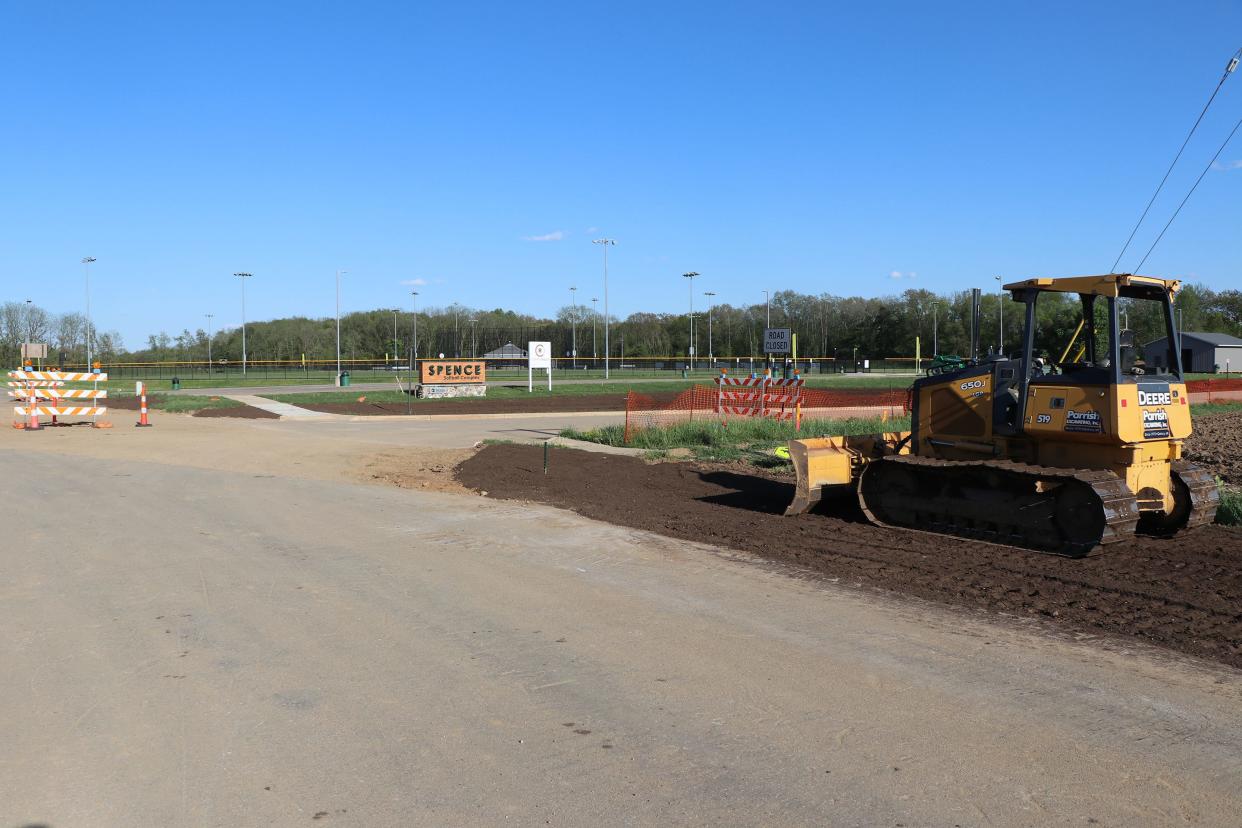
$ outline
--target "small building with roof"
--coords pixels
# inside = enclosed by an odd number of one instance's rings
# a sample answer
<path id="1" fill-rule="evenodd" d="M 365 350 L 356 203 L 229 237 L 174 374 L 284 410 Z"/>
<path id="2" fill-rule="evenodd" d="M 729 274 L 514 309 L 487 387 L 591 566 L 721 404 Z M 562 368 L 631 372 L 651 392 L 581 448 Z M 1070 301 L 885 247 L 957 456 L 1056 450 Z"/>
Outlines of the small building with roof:
<path id="1" fill-rule="evenodd" d="M 1183 331 L 1181 335 L 1181 344 L 1183 369 L 1189 373 L 1209 373 L 1242 371 L 1242 338 L 1220 333 Z M 1151 363 L 1151 369 L 1157 371 L 1166 370 L 1167 336 L 1146 344 L 1144 351 Z"/>

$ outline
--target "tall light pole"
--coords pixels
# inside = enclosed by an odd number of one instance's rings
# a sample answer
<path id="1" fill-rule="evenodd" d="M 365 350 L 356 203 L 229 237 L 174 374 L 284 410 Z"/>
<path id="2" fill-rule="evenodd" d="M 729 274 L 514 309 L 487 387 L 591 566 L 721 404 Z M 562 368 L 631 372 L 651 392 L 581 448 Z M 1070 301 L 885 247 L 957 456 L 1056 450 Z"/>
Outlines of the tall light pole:
<path id="1" fill-rule="evenodd" d="M 594 297 L 591 299 L 593 307 L 592 316 L 592 347 L 593 361 L 598 359 L 596 333 L 596 322 L 598 314 L 597 307 L 598 298 Z M 597 368 L 597 364 L 593 367 Z"/>
<path id="2" fill-rule="evenodd" d="M 208 373 L 211 374 L 212 356 L 212 320 L 215 314 L 205 314 L 206 319 L 208 320 L 207 351 Z"/>
<path id="3" fill-rule="evenodd" d="M 400 311 L 399 307 L 392 310 L 394 321 L 394 349 L 393 353 L 394 361 L 394 366 L 399 365 L 399 349 L 398 326 L 398 316 Z"/>
<path id="4" fill-rule="evenodd" d="M 694 369 L 694 326 L 693 303 L 693 281 L 695 277 L 701 275 L 697 272 L 685 272 L 682 277 L 689 280 L 689 337 L 688 344 L 689 369 L 692 373 Z"/>
<path id="5" fill-rule="evenodd" d="M 769 290 L 763 290 L 765 297 L 765 327 L 771 327 L 770 318 L 770 295 Z"/>
<path id="6" fill-rule="evenodd" d="M 571 286 L 569 289 L 571 293 L 571 355 L 573 368 L 576 369 L 576 286 Z"/>
<path id="7" fill-rule="evenodd" d="M 1002 278 L 999 274 L 994 277 L 998 284 L 998 303 L 999 337 L 998 354 L 1003 357 L 1004 353 L 1003 334 L 1004 334 L 1003 321 L 1003 293 Z"/>
<path id="8" fill-rule="evenodd" d="M 92 370 L 92 328 L 90 294 L 90 282 L 89 278 L 90 268 L 90 264 L 96 261 L 96 257 L 83 257 L 81 261 L 84 267 L 85 277 L 86 323 L 86 329 L 85 333 L 86 345 L 87 371 Z"/>
<path id="9" fill-rule="evenodd" d="M 707 297 L 708 307 L 709 339 L 709 365 L 714 364 L 714 355 L 712 343 L 712 297 L 716 296 L 715 292 L 707 291 L 703 293 Z"/>
<path id="10" fill-rule="evenodd" d="M 610 377 L 610 358 L 609 335 L 610 324 L 608 298 L 608 248 L 616 244 L 615 239 L 601 238 L 592 241 L 592 243 L 602 245 L 604 253 L 604 294 L 605 316 L 605 379 Z"/>
<path id="11" fill-rule="evenodd" d="M 477 318 L 472 318 L 468 320 L 472 326 L 472 359 L 477 359 Z"/>
<path id="12" fill-rule="evenodd" d="M 416 369 L 417 351 L 418 340 L 417 333 L 417 298 L 419 295 L 419 291 L 411 291 L 413 307 L 413 323 L 412 338 L 411 361 L 410 365 L 412 373 Z"/>
<path id="13" fill-rule="evenodd" d="M 336 339 L 336 385 L 340 385 L 342 370 L 341 364 L 340 309 L 340 284 L 341 276 L 347 273 L 348 271 L 336 270 L 336 300 L 335 317 Z"/>
<path id="14" fill-rule="evenodd" d="M 942 304 L 940 301 L 932 301 L 933 315 L 933 356 L 938 356 L 938 306 Z"/>
<path id="15" fill-rule="evenodd" d="M 241 285 L 242 328 L 242 357 L 243 377 L 247 371 L 246 319 L 245 298 L 245 284 L 247 279 L 253 277 L 253 274 L 245 272 L 238 272 L 233 274 L 240 279 Z"/>

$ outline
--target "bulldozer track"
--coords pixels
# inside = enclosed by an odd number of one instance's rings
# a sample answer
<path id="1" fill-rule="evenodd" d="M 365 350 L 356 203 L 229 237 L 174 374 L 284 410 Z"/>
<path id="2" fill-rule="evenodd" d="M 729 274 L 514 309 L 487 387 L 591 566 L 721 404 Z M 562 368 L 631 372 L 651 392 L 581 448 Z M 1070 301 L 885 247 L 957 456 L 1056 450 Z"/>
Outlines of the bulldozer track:
<path id="1" fill-rule="evenodd" d="M 1172 463 L 1172 471 L 1188 488 L 1191 501 L 1191 510 L 1183 530 L 1187 530 L 1213 522 L 1220 502 L 1220 492 L 1214 475 L 1208 470 L 1189 461 L 1182 460 Z"/>
<path id="2" fill-rule="evenodd" d="M 904 530 L 956 536 L 1001 546 L 1027 548 L 1079 557 L 1134 536 L 1140 516 L 1137 500 L 1120 478 L 1110 471 L 1045 467 L 1008 460 L 948 460 L 910 455 L 895 455 L 870 463 L 859 482 L 858 497 L 863 513 L 875 524 Z M 904 468 L 914 474 L 922 492 L 888 492 L 868 493 L 867 477 L 884 468 Z M 1067 484 L 1078 484 L 1072 494 L 1079 501 L 1075 509 L 1063 508 L 1056 492 Z M 1097 508 L 1103 522 L 1082 527 L 1066 521 L 1066 514 L 1073 518 L 1089 512 Z M 985 491 L 988 497 L 981 502 L 955 494 L 941 494 L 950 486 Z M 980 476 L 993 484 L 981 485 Z"/>

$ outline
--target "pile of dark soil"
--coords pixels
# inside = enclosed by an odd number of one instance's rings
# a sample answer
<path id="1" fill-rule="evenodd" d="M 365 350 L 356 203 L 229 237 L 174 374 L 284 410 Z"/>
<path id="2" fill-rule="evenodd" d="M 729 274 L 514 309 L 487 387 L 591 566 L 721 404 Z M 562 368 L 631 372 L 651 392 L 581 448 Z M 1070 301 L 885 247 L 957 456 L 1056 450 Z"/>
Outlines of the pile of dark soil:
<path id="1" fill-rule="evenodd" d="M 640 459 L 554 448 L 547 476 L 543 474 L 541 446 L 488 445 L 456 468 L 462 485 L 502 499 L 531 500 L 570 509 L 589 517 L 680 538 L 741 550 L 802 567 L 856 586 L 869 586 L 948 604 L 1036 618 L 1063 630 L 1136 639 L 1242 668 L 1242 532 L 1215 525 L 1169 540 L 1139 538 L 1086 559 L 1074 559 L 875 527 L 866 523 L 852 499 L 821 505 L 822 512 L 787 518 L 781 514 L 792 496 L 792 482 L 733 468 L 677 463 L 648 464 Z"/>
<path id="2" fill-rule="evenodd" d="M 1184 445 L 1184 454 L 1186 458 L 1211 469 L 1222 479 L 1234 485 L 1242 485 L 1242 410 L 1235 413 L 1219 414 L 1194 418 L 1192 437 Z"/>

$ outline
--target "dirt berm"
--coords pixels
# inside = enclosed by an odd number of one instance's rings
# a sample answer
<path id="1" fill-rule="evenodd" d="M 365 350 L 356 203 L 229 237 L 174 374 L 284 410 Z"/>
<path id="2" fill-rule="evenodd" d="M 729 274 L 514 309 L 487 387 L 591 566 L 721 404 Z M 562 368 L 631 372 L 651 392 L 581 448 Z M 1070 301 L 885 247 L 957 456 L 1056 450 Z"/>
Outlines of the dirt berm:
<path id="1" fill-rule="evenodd" d="M 780 515 L 792 495 L 792 483 L 733 468 L 679 463 L 646 463 L 640 459 L 553 448 L 548 473 L 544 476 L 542 447 L 504 444 L 486 447 L 457 467 L 457 479 L 465 486 L 498 498 L 537 501 L 573 510 L 589 517 L 671 536 L 741 550 L 802 567 L 845 584 L 881 589 L 944 603 L 1039 620 L 1067 632 L 1131 638 L 1242 668 L 1242 532 L 1219 526 L 1208 526 L 1174 539 L 1137 538 L 1085 559 L 1074 559 L 875 527 L 865 523 L 852 498 L 821 505 L 822 512 L 787 518 Z"/>

